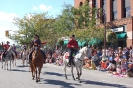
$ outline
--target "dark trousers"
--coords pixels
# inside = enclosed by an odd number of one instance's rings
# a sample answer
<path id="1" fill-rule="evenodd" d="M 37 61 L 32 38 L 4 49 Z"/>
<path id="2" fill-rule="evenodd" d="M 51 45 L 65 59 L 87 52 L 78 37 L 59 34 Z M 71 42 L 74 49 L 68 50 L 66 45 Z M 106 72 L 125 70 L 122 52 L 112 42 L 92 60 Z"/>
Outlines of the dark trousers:
<path id="1" fill-rule="evenodd" d="M 70 63 L 74 64 L 74 63 L 73 59 L 77 52 L 77 50 L 75 49 L 69 49 L 71 48 L 68 49 L 69 55 L 69 64 L 72 64 Z"/>
<path id="2" fill-rule="evenodd" d="M 32 58 L 32 54 L 34 50 L 32 50 L 29 55 L 29 62 L 31 62 Z M 46 59 L 46 54 L 41 50 L 40 50 L 44 58 L 44 64 Z"/>

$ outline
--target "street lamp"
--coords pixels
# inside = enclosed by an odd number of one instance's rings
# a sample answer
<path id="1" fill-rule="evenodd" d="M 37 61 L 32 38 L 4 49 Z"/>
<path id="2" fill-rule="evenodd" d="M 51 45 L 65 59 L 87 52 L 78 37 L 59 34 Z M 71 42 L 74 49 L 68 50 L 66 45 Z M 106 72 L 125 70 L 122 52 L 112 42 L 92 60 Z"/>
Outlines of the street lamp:
<path id="1" fill-rule="evenodd" d="M 97 11 L 96 11 L 96 19 L 100 18 L 100 17 L 104 17 L 104 23 L 103 24 L 104 25 L 104 55 L 106 54 L 106 16 L 105 16 L 105 10 L 104 9 L 101 9 L 101 8 L 97 9 Z M 103 13 L 101 14 L 101 13 Z M 102 11 L 102 12 L 101 12 Z"/>

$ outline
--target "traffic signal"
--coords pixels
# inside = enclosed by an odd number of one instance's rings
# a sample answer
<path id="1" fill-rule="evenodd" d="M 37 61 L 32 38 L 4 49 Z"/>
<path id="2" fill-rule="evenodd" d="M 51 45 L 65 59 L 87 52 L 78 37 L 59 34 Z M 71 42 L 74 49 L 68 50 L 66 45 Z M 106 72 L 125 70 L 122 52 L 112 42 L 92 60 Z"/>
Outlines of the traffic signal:
<path id="1" fill-rule="evenodd" d="M 9 31 L 5 31 L 5 36 L 8 37 L 9 35 Z"/>

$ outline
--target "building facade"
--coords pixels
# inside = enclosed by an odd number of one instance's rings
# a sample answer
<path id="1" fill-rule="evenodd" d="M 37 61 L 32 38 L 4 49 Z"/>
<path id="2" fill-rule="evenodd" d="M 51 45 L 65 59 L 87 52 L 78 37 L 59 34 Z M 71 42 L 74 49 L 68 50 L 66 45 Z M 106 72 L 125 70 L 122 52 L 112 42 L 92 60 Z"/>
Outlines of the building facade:
<path id="1" fill-rule="evenodd" d="M 133 44 L 133 0 L 74 0 L 74 7 L 78 8 L 80 6 L 86 1 L 89 3 L 90 7 L 102 8 L 104 11 L 104 15 L 100 18 L 104 24 L 105 21 L 108 25 L 108 29 L 113 31 L 116 32 L 118 40 L 117 42 L 117 46 L 122 47 L 128 46 L 132 46 Z"/>

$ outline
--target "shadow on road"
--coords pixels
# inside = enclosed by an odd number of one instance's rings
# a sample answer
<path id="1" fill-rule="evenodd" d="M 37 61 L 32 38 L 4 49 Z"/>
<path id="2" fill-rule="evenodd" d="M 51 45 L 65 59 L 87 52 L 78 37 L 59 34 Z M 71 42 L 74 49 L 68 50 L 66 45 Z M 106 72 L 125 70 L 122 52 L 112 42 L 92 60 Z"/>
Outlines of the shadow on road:
<path id="1" fill-rule="evenodd" d="M 97 85 L 101 86 L 105 86 L 109 87 L 107 86 L 111 87 L 122 88 L 130 88 L 126 86 L 125 85 L 115 84 L 106 83 L 93 81 L 87 80 L 88 81 L 82 80 L 82 83 L 87 84 Z"/>
<path id="2" fill-rule="evenodd" d="M 56 80 L 48 79 L 43 80 L 46 82 L 44 84 L 57 85 L 63 86 L 60 88 L 76 88 L 70 85 L 76 85 L 81 86 L 81 84 L 69 83 L 63 82 L 65 81 Z"/>
<path id="3" fill-rule="evenodd" d="M 28 66 L 19 65 L 16 67 L 23 67 L 21 68 L 26 67 L 30 67 Z"/>
<path id="4" fill-rule="evenodd" d="M 62 74 L 54 72 L 45 72 L 42 74 L 46 75 L 45 74 L 51 75 L 60 76 L 60 77 L 65 75 L 63 74 Z M 71 75 L 66 75 L 69 76 Z"/>
<path id="5" fill-rule="evenodd" d="M 15 71 L 22 72 L 29 72 L 29 71 L 16 69 L 12 69 L 11 71 Z"/>

